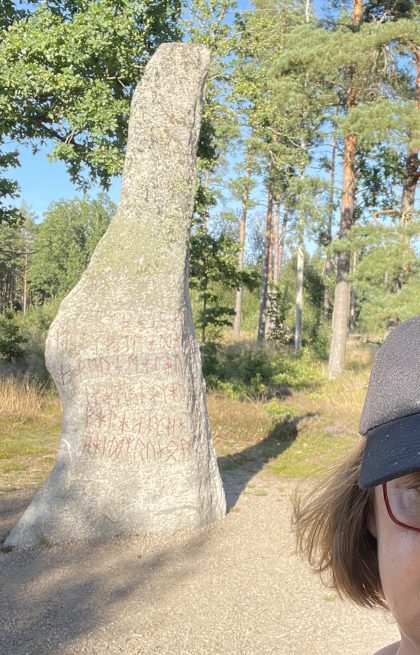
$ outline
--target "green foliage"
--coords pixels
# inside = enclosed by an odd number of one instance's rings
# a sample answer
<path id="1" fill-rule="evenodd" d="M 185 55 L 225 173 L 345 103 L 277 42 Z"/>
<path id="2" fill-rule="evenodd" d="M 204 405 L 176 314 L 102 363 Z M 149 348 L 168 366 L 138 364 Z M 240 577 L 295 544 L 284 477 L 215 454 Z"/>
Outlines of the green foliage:
<path id="1" fill-rule="evenodd" d="M 296 408 L 283 405 L 276 401 L 273 401 L 265 406 L 265 410 L 269 415 L 277 417 L 292 418 L 298 416 L 298 412 L 297 412 Z"/>
<path id="2" fill-rule="evenodd" d="M 0 176 L 0 225 L 4 223 L 11 225 L 16 225 L 23 219 L 18 209 L 3 204 L 6 198 L 12 199 L 17 197 L 19 188 L 17 182 L 11 180 Z M 19 166 L 18 155 L 17 151 L 13 151 L 4 153 L 0 152 L 0 171 L 11 167 L 14 168 Z M 4 141 L 0 133 L 0 148 Z"/>
<path id="3" fill-rule="evenodd" d="M 0 317 L 0 357 L 9 362 L 22 359 L 24 355 L 24 350 L 22 346 L 26 343 L 27 340 L 20 332 L 19 326 L 16 324 L 14 312 L 7 310 Z"/>
<path id="4" fill-rule="evenodd" d="M 397 322 L 401 322 L 416 315 L 420 314 L 420 259 L 418 261 L 412 275 L 403 287 L 395 292 L 385 291 L 381 288 L 375 289 L 374 285 L 360 293 L 361 299 L 361 303 L 358 320 L 358 325 L 362 331 L 384 334 L 389 326 L 391 321 Z"/>
<path id="5" fill-rule="evenodd" d="M 36 142 L 53 141 L 54 145 L 50 158 L 64 161 L 72 180 L 81 187 L 87 188 L 91 181 L 84 176 L 84 164 L 91 178 L 97 178 L 105 188 L 109 185 L 110 177 L 121 173 L 127 137 L 127 127 L 130 101 L 135 87 L 149 58 L 162 42 L 177 40 L 180 36 L 177 24 L 181 7 L 180 0 L 141 1 L 123 0 L 97 0 L 91 1 L 45 0 L 37 3 L 35 9 L 24 19 L 17 18 L 0 29 L 0 133 L 22 141 L 30 140 L 36 151 Z"/>
<path id="6" fill-rule="evenodd" d="M 31 260 L 29 272 L 30 287 L 36 301 L 43 302 L 46 298 L 57 297 L 62 297 L 75 286 L 88 263 L 97 243 L 106 230 L 115 211 L 115 205 L 102 193 L 95 201 L 89 198 L 68 200 L 55 202 L 46 213 L 45 219 L 39 228 L 34 245 L 34 254 Z"/>
<path id="7" fill-rule="evenodd" d="M 308 348 L 304 348 L 297 356 L 283 349 L 262 347 L 250 350 L 239 349 L 235 346 L 222 348 L 214 344 L 206 344 L 202 349 L 203 367 L 208 387 L 215 389 L 225 394 L 229 397 L 241 400 L 248 398 L 265 398 L 282 397 L 289 394 L 291 389 L 304 389 L 310 387 L 322 378 L 322 369 L 318 358 Z"/>
<path id="8" fill-rule="evenodd" d="M 16 319 L 19 324 L 21 332 L 25 337 L 27 341 L 25 348 L 25 359 L 27 368 L 32 376 L 41 380 L 47 380 L 49 376 L 45 364 L 45 343 L 48 330 L 57 313 L 61 300 L 60 298 L 54 298 L 45 301 L 42 305 L 32 305 L 25 314 L 20 312 L 16 315 Z"/>
<path id="9" fill-rule="evenodd" d="M 375 210 L 398 206 L 399 200 L 397 196 L 398 186 L 402 178 L 405 163 L 406 153 L 385 143 L 370 145 L 365 144 L 363 149 L 359 148 L 357 159 L 357 174 L 360 200 L 359 205 L 355 210 L 358 218 L 371 208 Z"/>
<path id="10" fill-rule="evenodd" d="M 386 17 L 390 20 L 394 20 L 408 17 L 414 13 L 416 4 L 415 0 L 370 0 L 364 4 L 364 21 L 369 22 L 380 20 Z"/>
<path id="11" fill-rule="evenodd" d="M 361 253 L 355 274 L 348 277 L 355 283 L 357 296 L 357 317 L 359 329 L 383 334 L 391 320 L 403 320 L 420 312 L 418 290 L 419 286 L 420 260 L 413 245 L 420 234 L 420 219 L 416 214 L 411 221 L 405 225 L 397 223 L 375 223 L 370 225 L 353 227 L 345 241 L 341 243 L 337 241 L 337 247 L 344 248 Z"/>
<path id="12" fill-rule="evenodd" d="M 211 58 L 197 152 L 197 169 L 199 173 L 199 180 L 194 213 L 202 218 L 208 216 L 208 208 L 215 205 L 220 196 L 217 186 L 209 183 L 211 174 L 212 182 L 216 181 L 216 169 L 223 159 L 223 154 L 238 130 L 235 113 L 229 109 L 227 97 L 229 82 L 226 61 L 230 54 L 234 38 L 231 22 L 227 20 L 228 14 L 236 8 L 237 0 L 184 0 L 184 16 L 180 23 L 180 28 L 183 33 L 183 40 L 193 43 L 206 45 L 211 50 Z"/>
<path id="13" fill-rule="evenodd" d="M 293 344 L 296 315 L 295 306 L 296 287 L 295 283 L 296 257 L 292 257 L 287 263 L 281 273 L 281 277 L 277 287 L 273 285 L 270 290 L 271 298 L 269 305 L 268 315 L 272 322 L 273 328 L 269 337 L 276 342 L 288 345 Z M 303 328 L 302 337 L 302 344 L 313 347 L 315 343 L 319 342 L 319 353 L 324 352 L 325 348 L 319 341 L 322 321 L 322 306 L 324 287 L 324 282 L 318 267 L 320 262 L 315 259 L 312 261 L 308 255 L 304 270 Z M 322 336 L 322 344 L 326 337 Z"/>
<path id="14" fill-rule="evenodd" d="M 231 238 L 223 234 L 216 238 L 203 229 L 199 229 L 191 236 L 190 247 L 190 287 L 197 291 L 198 301 L 200 306 L 196 320 L 196 325 L 200 331 L 202 343 L 206 341 L 206 329 L 211 326 L 217 330 L 213 334 L 215 339 L 220 333 L 220 327 L 232 325 L 234 312 L 231 307 L 220 305 L 216 286 L 234 289 L 243 286 L 251 290 L 258 286 L 258 277 L 254 271 L 240 270 L 238 266 L 238 244 Z"/>

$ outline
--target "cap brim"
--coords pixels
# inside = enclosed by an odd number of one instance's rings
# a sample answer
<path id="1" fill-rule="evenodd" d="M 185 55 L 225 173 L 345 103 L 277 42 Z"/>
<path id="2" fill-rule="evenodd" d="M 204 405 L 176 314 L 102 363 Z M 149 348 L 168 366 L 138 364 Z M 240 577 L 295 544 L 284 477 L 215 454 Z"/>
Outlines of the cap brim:
<path id="1" fill-rule="evenodd" d="M 367 441 L 365 446 L 358 483 L 360 488 L 369 488 L 415 471 L 420 470 L 420 412 L 412 415 L 397 419 L 367 431 L 366 437 Z"/>

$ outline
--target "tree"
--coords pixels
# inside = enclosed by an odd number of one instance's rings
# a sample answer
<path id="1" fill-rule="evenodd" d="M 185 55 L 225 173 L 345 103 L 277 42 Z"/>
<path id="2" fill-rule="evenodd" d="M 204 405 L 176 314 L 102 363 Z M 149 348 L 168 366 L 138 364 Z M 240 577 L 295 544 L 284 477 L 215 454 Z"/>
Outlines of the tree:
<path id="1" fill-rule="evenodd" d="M 5 223 L 12 225 L 16 225 L 22 218 L 17 208 L 11 207 L 4 204 L 7 198 L 11 199 L 18 197 L 19 188 L 17 182 L 11 180 L 4 177 L 0 177 L 0 226 Z M 17 20 L 22 19 L 28 15 L 29 9 L 17 8 L 14 0 L 3 0 L 0 6 L 0 35 L 9 28 L 12 23 Z M 0 171 L 6 168 L 19 166 L 18 150 L 1 152 L 0 149 Z M 0 148 L 4 148 L 4 136 L 0 129 Z"/>
<path id="2" fill-rule="evenodd" d="M 230 55 L 233 42 L 232 27 L 226 20 L 229 11 L 236 6 L 236 0 L 194 0 L 185 3 L 186 15 L 180 24 L 184 41 L 206 45 L 211 51 L 211 59 L 197 153 L 198 184 L 195 211 L 195 216 L 201 216 L 206 224 L 209 216 L 209 208 L 217 204 L 220 194 L 216 187 L 218 183 L 217 168 L 224 165 L 223 156 L 237 131 L 234 114 L 229 109 L 226 96 L 229 84 L 228 66 L 226 62 Z"/>
<path id="3" fill-rule="evenodd" d="M 257 342 L 261 344 L 264 341 L 266 332 L 266 314 L 267 310 L 270 270 L 270 261 L 273 237 L 273 227 L 274 183 L 269 171 L 266 183 L 267 191 L 267 205 L 266 220 L 262 274 L 262 282 L 260 290 L 260 298 L 259 317 L 257 337 Z"/>
<path id="4" fill-rule="evenodd" d="M 346 277 L 350 271 L 350 253 L 346 251 L 340 251 L 337 258 L 336 269 L 336 279 L 332 320 L 332 337 L 330 351 L 328 374 L 330 379 L 340 375 L 344 367 L 346 343 L 350 308 L 350 290 L 348 281 Z M 344 237 L 354 222 L 354 207 L 356 187 L 355 162 L 356 156 L 356 145 L 357 141 L 355 132 L 348 132 L 344 138 L 343 168 L 339 236 Z M 347 113 L 358 103 L 357 87 L 359 82 L 357 78 L 357 69 L 351 65 L 348 69 L 348 80 L 346 92 L 345 109 Z M 363 5 L 362 0 L 353 0 L 352 24 L 354 31 L 358 30 L 362 19 Z"/>
<path id="5" fill-rule="evenodd" d="M 237 259 L 239 247 L 233 239 L 223 234 L 218 237 L 211 236 L 204 228 L 195 231 L 191 238 L 190 247 L 190 287 L 196 290 L 200 306 L 196 323 L 200 331 L 202 344 L 206 342 L 207 328 L 211 326 L 216 329 L 226 326 L 232 325 L 234 313 L 232 308 L 220 304 L 218 292 L 221 288 L 236 289 L 242 285 L 250 290 L 255 289 L 259 283 L 258 274 L 239 268 Z"/>
<path id="6" fill-rule="evenodd" d="M 254 205 L 250 199 L 250 193 L 255 183 L 251 178 L 250 155 L 249 150 L 247 153 L 245 168 L 245 175 L 237 177 L 229 184 L 234 197 L 240 199 L 241 203 L 241 214 L 239 232 L 239 240 L 238 263 L 239 271 L 244 268 L 245 251 L 246 229 L 248 211 Z M 239 337 L 240 333 L 242 305 L 242 294 L 243 290 L 240 286 L 236 291 L 235 302 L 235 315 L 233 327 L 233 333 L 235 337 Z"/>
<path id="7" fill-rule="evenodd" d="M 15 323 L 15 317 L 12 311 L 8 310 L 4 314 L 0 316 L 0 358 L 3 358 L 10 363 L 13 359 L 17 360 L 22 359 L 24 354 L 23 345 L 28 340 L 20 334 L 19 326 Z"/>
<path id="8" fill-rule="evenodd" d="M 11 199 L 17 197 L 19 189 L 17 182 L 11 180 L 4 177 L 0 177 L 0 225 L 6 223 L 10 225 L 16 225 L 22 218 L 17 208 L 4 204 L 7 198 Z M 12 167 L 17 167 L 19 164 L 17 151 L 5 152 L 0 152 L 0 171 Z M 3 140 L 0 135 L 0 149 L 3 144 Z"/>
<path id="9" fill-rule="evenodd" d="M 11 308 L 26 311 L 29 299 L 27 281 L 29 260 L 33 250 L 33 242 L 37 227 L 35 223 L 36 217 L 24 203 L 17 211 L 19 218 L 19 222 L 6 222 L 0 223 L 0 313 Z"/>
<path id="10" fill-rule="evenodd" d="M 197 322 L 203 344 L 208 337 L 208 328 L 212 327 L 217 332 L 222 327 L 232 324 L 233 309 L 225 304 L 221 304 L 220 289 L 232 289 L 243 284 L 251 289 L 255 283 L 255 275 L 243 270 L 244 212 L 242 218 L 242 236 L 238 247 L 234 239 L 223 231 L 216 236 L 209 220 L 211 207 L 215 207 L 221 197 L 219 186 L 226 161 L 224 156 L 229 146 L 238 135 L 237 119 L 229 104 L 229 94 L 230 82 L 228 61 L 233 47 L 232 27 L 227 19 L 229 13 L 236 5 L 236 0 L 193 0 L 188 6 L 187 16 L 183 22 L 184 38 L 190 42 L 204 44 L 211 49 L 212 56 L 199 141 L 197 167 L 199 174 L 194 210 L 194 221 L 195 225 L 190 242 L 190 287 L 197 291 L 200 306 Z M 238 193 L 240 182 L 236 180 L 236 188 L 232 188 L 233 194 Z M 242 189 L 239 194 L 247 193 Z"/>
<path id="11" fill-rule="evenodd" d="M 302 39 L 295 37 L 301 26 L 312 21 L 310 4 L 306 2 L 280 2 L 276 0 L 258 0 L 255 4 L 255 11 L 246 13 L 237 21 L 243 37 L 238 47 L 238 61 L 235 76 L 235 87 L 238 98 L 242 98 L 242 111 L 252 128 L 252 142 L 264 172 L 264 182 L 267 192 L 267 213 L 258 334 L 258 341 L 262 341 L 269 330 L 266 314 L 273 315 L 271 304 L 276 295 L 273 285 L 275 259 L 279 257 L 279 248 L 274 246 L 278 238 L 274 229 L 277 219 L 273 220 L 274 201 L 282 197 L 286 218 L 289 211 L 283 200 L 291 195 L 286 190 L 302 181 L 312 160 L 312 152 L 319 139 L 323 113 L 331 100 L 331 92 L 328 85 L 320 85 L 316 76 L 306 67 L 291 65 L 288 55 L 289 48 L 302 47 Z M 303 211 L 299 214 L 300 228 L 297 232 L 299 256 L 297 262 L 299 287 L 296 296 L 296 350 L 301 342 L 303 266 L 303 243 L 306 231 L 311 229 L 312 211 Z M 311 181 L 313 206 L 318 204 L 317 191 Z"/>
<path id="12" fill-rule="evenodd" d="M 57 297 L 62 297 L 75 286 L 88 263 L 97 243 L 106 230 L 115 211 L 115 206 L 105 194 L 100 194 L 97 199 L 93 200 L 88 197 L 55 202 L 46 213 L 44 221 L 40 225 L 34 244 L 34 253 L 31 259 L 29 269 L 29 287 L 37 303 L 41 303 L 48 298 Z"/>
<path id="13" fill-rule="evenodd" d="M 125 153 L 129 108 L 132 94 L 148 60 L 162 42 L 177 40 L 179 36 L 178 21 L 181 8 L 181 0 L 165 0 L 146 2 L 133 2 L 129 0 L 95 0 L 91 2 L 80 0 L 41 0 L 32 11 L 26 11 L 24 16 L 14 11 L 14 3 L 7 2 L 5 14 L 7 18 L 0 27 L 0 135 L 8 135 L 17 142 L 31 143 L 35 153 L 40 143 L 53 142 L 50 158 L 64 161 L 73 182 L 86 189 L 90 185 L 89 176 L 108 188 L 111 176 L 121 173 Z"/>
<path id="14" fill-rule="evenodd" d="M 420 260 L 415 249 L 415 240 L 420 236 L 420 217 L 417 212 L 409 224 L 400 224 L 398 211 L 390 223 L 387 216 L 377 216 L 376 221 L 364 226 L 360 225 L 353 228 L 347 239 L 340 247 L 354 253 L 360 253 L 357 269 L 350 277 L 350 281 L 356 284 L 359 302 L 357 322 L 368 332 L 384 333 L 391 321 L 401 321 L 419 312 L 420 303 L 417 291 L 420 266 Z M 403 256 L 406 266 L 401 271 L 401 260 Z M 397 277 L 402 285 L 397 287 L 395 283 Z"/>
<path id="15" fill-rule="evenodd" d="M 417 21 L 409 20 L 370 23 L 363 21 L 362 4 L 358 0 L 353 3 L 352 15 L 344 11 L 332 21 L 328 17 L 313 24 L 297 25 L 288 36 L 288 46 L 279 60 L 296 70 L 307 70 L 313 79 L 318 79 L 320 87 L 331 90 L 331 101 L 325 105 L 324 117 L 343 140 L 343 169 L 341 199 L 340 237 L 344 237 L 356 221 L 355 200 L 357 191 L 356 156 L 364 141 L 394 141 L 394 131 L 398 126 L 417 123 L 412 105 L 403 101 L 398 86 L 400 75 L 396 75 L 398 54 L 394 45 L 417 41 L 419 29 Z M 329 371 L 331 378 L 339 375 L 343 367 L 349 315 L 349 286 L 350 254 L 340 250 L 338 257 L 334 300 L 333 325 Z"/>

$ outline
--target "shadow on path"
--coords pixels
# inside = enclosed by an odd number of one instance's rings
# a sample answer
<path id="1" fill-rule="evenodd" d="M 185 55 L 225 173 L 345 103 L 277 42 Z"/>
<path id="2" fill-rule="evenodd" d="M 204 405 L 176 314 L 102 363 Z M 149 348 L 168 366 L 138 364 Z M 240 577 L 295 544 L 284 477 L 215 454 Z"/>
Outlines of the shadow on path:
<path id="1" fill-rule="evenodd" d="M 212 533 L 204 528 L 168 536 L 151 535 L 135 538 L 117 538 L 104 543 L 70 543 L 62 546 L 44 547 L 0 552 L 0 618 L 2 625 L 0 633 L 0 653 L 18 655 L 40 655 L 73 652 L 73 645 L 99 631 L 100 636 L 111 641 L 114 637 L 123 643 L 125 633 L 132 632 L 132 616 L 139 634 L 149 629 L 151 610 L 158 612 L 161 603 L 165 606 L 167 597 L 176 597 L 195 576 Z M 16 499 L 20 511 L 12 511 L 13 493 L 8 498 L 0 497 L 3 515 L 0 524 L 0 531 L 4 533 L 6 528 L 24 508 L 18 495 Z"/>
<path id="2" fill-rule="evenodd" d="M 241 494 L 251 480 L 264 466 L 269 460 L 275 458 L 289 448 L 298 435 L 298 426 L 301 421 L 315 415 L 312 411 L 298 417 L 290 418 L 285 418 L 275 423 L 270 431 L 263 440 L 235 454 L 217 458 L 223 481 L 228 509 L 235 506 Z"/>

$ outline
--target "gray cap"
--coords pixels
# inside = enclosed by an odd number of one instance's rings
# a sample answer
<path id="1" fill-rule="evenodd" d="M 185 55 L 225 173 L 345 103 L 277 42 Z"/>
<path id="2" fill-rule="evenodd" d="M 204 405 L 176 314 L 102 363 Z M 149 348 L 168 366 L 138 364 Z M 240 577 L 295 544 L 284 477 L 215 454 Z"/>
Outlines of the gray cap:
<path id="1" fill-rule="evenodd" d="M 359 487 L 370 487 L 420 469 L 420 316 L 416 316 L 402 323 L 391 331 L 378 351 L 373 365 L 366 398 L 361 417 L 359 430 L 362 435 L 366 435 L 367 440 L 362 462 L 359 483 Z"/>

